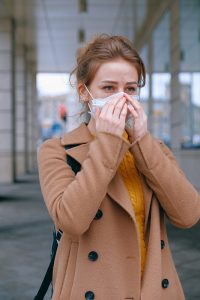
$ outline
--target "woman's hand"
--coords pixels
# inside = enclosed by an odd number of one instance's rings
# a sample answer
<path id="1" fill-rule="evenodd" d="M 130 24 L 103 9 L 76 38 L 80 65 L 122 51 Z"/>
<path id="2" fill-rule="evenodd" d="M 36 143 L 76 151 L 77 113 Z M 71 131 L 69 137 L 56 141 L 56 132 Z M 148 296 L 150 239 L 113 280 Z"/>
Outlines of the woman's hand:
<path id="1" fill-rule="evenodd" d="M 96 131 L 99 132 L 105 132 L 113 134 L 121 137 L 125 129 L 125 123 L 127 112 L 127 107 L 126 98 L 123 96 L 119 96 L 116 98 L 114 98 L 104 105 L 102 109 L 100 111 L 99 107 L 96 111 L 95 119 L 96 123 Z"/>
<path id="2" fill-rule="evenodd" d="M 131 143 L 141 138 L 147 131 L 147 117 L 142 106 L 141 105 L 138 101 L 133 99 L 127 94 L 125 94 L 128 106 L 128 114 L 129 118 L 131 116 L 132 118 L 130 123 L 129 121 L 127 125 L 126 126 L 126 130 L 128 134 L 129 138 L 129 139 Z"/>

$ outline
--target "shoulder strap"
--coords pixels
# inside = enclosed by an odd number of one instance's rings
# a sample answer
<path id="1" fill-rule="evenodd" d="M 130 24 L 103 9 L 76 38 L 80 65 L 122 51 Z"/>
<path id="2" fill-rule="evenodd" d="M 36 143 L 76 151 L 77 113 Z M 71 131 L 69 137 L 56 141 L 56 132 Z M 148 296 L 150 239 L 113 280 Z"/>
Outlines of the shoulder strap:
<path id="1" fill-rule="evenodd" d="M 72 157 L 69 155 L 67 155 L 67 162 L 68 164 L 72 169 L 75 174 L 76 175 L 81 169 L 81 164 Z M 74 147 L 78 146 L 78 144 L 72 144 L 74 145 L 70 145 L 64 146 L 65 150 L 67 150 Z"/>
<path id="2" fill-rule="evenodd" d="M 34 298 L 34 300 L 43 300 L 45 296 L 52 281 L 53 269 L 55 258 L 57 250 L 58 244 L 62 236 L 62 231 L 60 230 L 56 230 L 54 226 L 53 236 L 53 240 L 51 254 L 51 259 L 47 270 L 43 280 L 37 294 Z M 68 155 L 67 156 L 67 162 L 69 166 L 70 166 L 75 174 L 76 175 L 81 169 L 81 164 L 72 157 Z M 74 145 L 70 145 L 66 146 L 65 147 L 66 150 L 79 145 L 75 144 Z"/>

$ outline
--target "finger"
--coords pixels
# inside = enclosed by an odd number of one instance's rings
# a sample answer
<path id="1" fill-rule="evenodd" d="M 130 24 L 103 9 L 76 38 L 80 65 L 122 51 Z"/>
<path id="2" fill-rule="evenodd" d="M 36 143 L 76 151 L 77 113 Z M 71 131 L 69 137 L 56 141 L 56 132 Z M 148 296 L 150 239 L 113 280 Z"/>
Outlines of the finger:
<path id="1" fill-rule="evenodd" d="M 120 116 L 122 112 L 122 111 L 124 108 L 124 106 L 127 107 L 126 100 L 127 99 L 123 98 L 119 100 L 114 107 L 113 116 L 118 117 L 116 118 L 120 118 Z"/>
<path id="2" fill-rule="evenodd" d="M 122 111 L 121 109 L 120 119 L 122 122 L 123 120 L 125 124 L 125 120 L 127 115 L 128 107 L 126 103 L 123 105 Z"/>
<path id="3" fill-rule="evenodd" d="M 136 111 L 141 111 L 142 110 L 142 106 L 141 105 L 138 101 L 139 100 L 136 100 L 130 97 L 131 96 L 125 93 L 125 95 L 124 95 L 128 101 L 129 103 L 130 101 L 130 104 L 134 107 Z"/>
<path id="4" fill-rule="evenodd" d="M 107 115 L 111 116 L 113 115 L 116 105 L 119 105 L 120 108 L 119 102 L 122 101 L 123 101 L 122 104 L 124 104 L 126 100 L 124 96 L 122 95 L 119 96 L 121 97 L 114 98 L 105 104 L 103 108 L 102 107 L 103 113 L 103 114 L 109 116 Z"/>
<path id="5" fill-rule="evenodd" d="M 138 118 L 139 117 L 139 113 L 135 110 L 134 106 L 133 106 L 129 104 L 128 106 L 127 104 L 128 108 L 128 109 L 134 118 Z"/>

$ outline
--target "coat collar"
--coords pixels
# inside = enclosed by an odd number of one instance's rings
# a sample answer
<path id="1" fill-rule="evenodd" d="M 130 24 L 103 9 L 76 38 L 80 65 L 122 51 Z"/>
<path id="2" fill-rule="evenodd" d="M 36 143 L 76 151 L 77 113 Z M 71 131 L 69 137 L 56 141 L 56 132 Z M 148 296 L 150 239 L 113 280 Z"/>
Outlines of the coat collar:
<path id="1" fill-rule="evenodd" d="M 89 144 L 94 140 L 94 136 L 90 132 L 85 123 L 82 123 L 80 126 L 70 132 L 65 134 L 61 139 L 61 145 L 64 146 L 73 145 L 77 145 L 77 146 L 67 149 L 66 153 L 82 164 L 86 158 L 89 150 Z M 136 222 L 135 216 L 129 196 L 126 188 L 121 177 L 117 171 L 116 174 L 110 183 L 108 187 L 108 191 L 107 192 L 110 197 L 130 215 L 134 222 Z M 143 176 L 141 179 L 143 184 L 145 204 L 145 228 L 147 227 L 147 223 L 152 195 L 152 192 L 145 182 Z"/>
<path id="2" fill-rule="evenodd" d="M 94 138 L 91 134 L 87 127 L 87 123 L 82 123 L 81 125 L 68 133 L 65 134 L 61 139 L 61 145 L 64 146 L 68 146 L 73 145 L 73 147 L 66 150 L 66 154 L 67 154 L 72 157 L 81 164 L 82 164 L 86 157 L 89 149 L 89 144 L 93 139 Z M 76 146 L 74 146 L 74 145 L 78 145 Z"/>
<path id="3" fill-rule="evenodd" d="M 84 144 L 90 142 L 93 138 L 93 137 L 87 127 L 87 124 L 85 123 L 81 123 L 81 125 L 68 133 L 65 134 L 61 139 L 61 145 L 65 145 L 80 144 Z"/>

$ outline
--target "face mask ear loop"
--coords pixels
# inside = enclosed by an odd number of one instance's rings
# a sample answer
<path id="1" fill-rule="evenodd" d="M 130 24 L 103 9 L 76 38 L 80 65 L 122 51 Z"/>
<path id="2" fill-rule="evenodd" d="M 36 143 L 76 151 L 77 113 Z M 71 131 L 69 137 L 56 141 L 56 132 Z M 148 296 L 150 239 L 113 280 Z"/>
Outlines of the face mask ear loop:
<path id="1" fill-rule="evenodd" d="M 94 99 L 91 93 L 85 84 L 84 85 L 87 91 L 91 97 L 93 99 Z M 89 102 L 87 103 L 90 110 L 90 112 L 89 112 L 91 115 L 92 109 L 90 103 Z"/>
<path id="2" fill-rule="evenodd" d="M 91 97 L 93 99 L 94 99 L 91 93 L 85 84 L 84 85 L 87 91 Z"/>
<path id="3" fill-rule="evenodd" d="M 90 112 L 87 113 L 92 114 L 92 109 L 89 102 L 88 101 L 88 105 Z"/>

